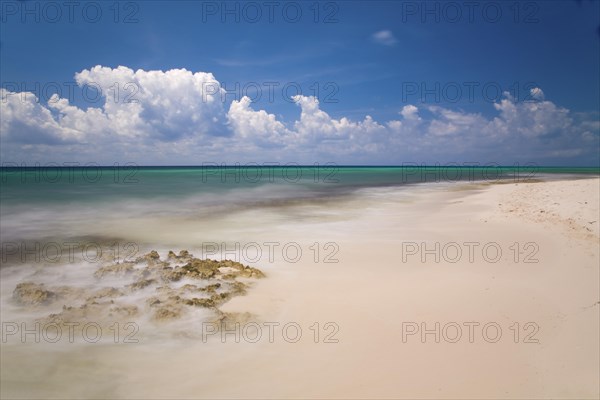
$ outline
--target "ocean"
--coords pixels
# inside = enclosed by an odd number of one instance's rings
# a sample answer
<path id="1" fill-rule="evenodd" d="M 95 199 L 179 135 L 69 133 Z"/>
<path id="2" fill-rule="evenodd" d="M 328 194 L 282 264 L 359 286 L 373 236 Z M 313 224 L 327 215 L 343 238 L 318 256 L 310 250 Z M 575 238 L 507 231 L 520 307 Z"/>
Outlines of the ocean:
<path id="1" fill-rule="evenodd" d="M 373 167 L 339 166 L 331 164 L 310 166 L 288 165 L 243 165 L 223 167 L 144 167 L 128 164 L 110 167 L 0 167 L 0 216 L 2 220 L 0 231 L 2 241 L 36 239 L 47 237 L 95 236 L 108 233 L 104 229 L 109 221 L 116 222 L 138 218 L 213 218 L 216 214 L 269 207 L 307 204 L 348 199 L 354 194 L 370 189 L 413 187 L 420 184 L 460 185 L 470 183 L 521 182 L 536 179 L 554 179 L 592 176 L 600 174 L 599 169 L 592 167 L 541 167 L 533 165 L 517 166 L 431 166 Z M 119 230 L 115 230 L 114 236 L 119 236 Z"/>

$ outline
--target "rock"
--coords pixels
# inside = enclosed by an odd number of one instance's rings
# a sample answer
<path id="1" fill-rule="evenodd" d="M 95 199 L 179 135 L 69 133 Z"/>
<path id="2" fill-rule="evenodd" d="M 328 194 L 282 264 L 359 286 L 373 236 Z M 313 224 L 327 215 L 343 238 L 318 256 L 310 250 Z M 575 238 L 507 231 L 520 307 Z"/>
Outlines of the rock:
<path id="1" fill-rule="evenodd" d="M 155 321 L 167 321 L 179 318 L 193 307 L 207 308 L 223 316 L 218 307 L 233 297 L 245 294 L 249 285 L 236 279 L 241 278 L 264 278 L 262 271 L 231 260 L 197 259 L 186 250 L 181 250 L 178 255 L 173 251 L 169 251 L 167 258 L 162 262 L 157 251 L 153 250 L 132 262 L 117 262 L 102 266 L 93 273 L 96 278 L 110 277 L 125 278 L 118 287 L 91 288 L 64 286 L 47 288 L 42 284 L 27 282 L 18 284 L 13 293 L 13 297 L 17 303 L 24 305 L 56 304 L 59 299 L 64 305 L 62 311 L 45 318 L 46 321 L 62 324 L 77 322 L 82 326 L 87 322 L 96 322 L 107 329 L 114 324 L 115 320 L 130 321 L 142 316 L 142 311 L 132 304 L 123 303 L 127 294 L 149 287 L 155 288 L 151 294 L 146 296 L 144 309 L 150 314 Z M 182 279 L 191 280 L 180 286 L 172 283 Z M 232 316 L 224 317 L 228 321 L 234 320 Z"/>
<path id="2" fill-rule="evenodd" d="M 123 276 L 131 273 L 135 271 L 134 264 L 132 263 L 117 263 L 111 265 L 102 267 L 95 272 L 94 276 L 98 278 L 103 278 L 104 276 L 111 275 Z"/>
<path id="3" fill-rule="evenodd" d="M 231 268 L 238 270 L 243 269 L 244 267 L 244 265 L 238 262 L 226 259 L 219 262 L 219 265 L 220 267 Z"/>
<path id="4" fill-rule="evenodd" d="M 144 288 L 150 285 L 157 283 L 158 282 L 154 279 L 144 279 L 136 282 L 132 284 L 126 286 L 132 290 L 139 290 Z"/>
<path id="5" fill-rule="evenodd" d="M 175 291 L 173 289 L 168 286 L 160 286 L 155 289 L 157 293 L 168 295 L 166 294 L 171 294 Z"/>
<path id="6" fill-rule="evenodd" d="M 19 304 L 33 306 L 47 304 L 55 300 L 57 297 L 56 293 L 45 289 L 44 285 L 31 282 L 19 283 L 13 292 L 13 297 Z"/>
<path id="7" fill-rule="evenodd" d="M 216 304 L 217 303 L 222 303 L 227 300 L 231 297 L 231 293 L 229 292 L 220 292 L 222 293 L 215 294 L 211 296 L 211 300 Z"/>
<path id="8" fill-rule="evenodd" d="M 237 295 L 241 295 L 246 294 L 246 291 L 247 285 L 241 282 L 236 281 L 231 283 L 230 282 L 229 286 L 231 293 Z"/>
<path id="9" fill-rule="evenodd" d="M 132 317 L 138 315 L 138 307 L 133 305 L 126 305 L 124 306 L 115 306 L 110 308 L 109 311 L 108 316 L 111 317 L 115 317 L 115 313 L 119 318 Z"/>
<path id="10" fill-rule="evenodd" d="M 221 287 L 221 283 L 213 283 L 215 284 L 210 284 L 198 290 L 206 292 L 211 293 L 215 293 L 215 291 Z"/>
<path id="11" fill-rule="evenodd" d="M 247 266 L 245 266 L 241 263 L 230 260 L 224 260 L 219 263 L 219 268 L 229 268 L 235 271 L 226 272 L 222 277 L 223 279 L 228 280 L 233 280 L 238 276 L 250 278 L 264 278 L 265 276 L 263 272 L 258 269 Z"/>
<path id="12" fill-rule="evenodd" d="M 184 304 L 188 305 L 205 307 L 209 308 L 210 307 L 214 307 L 215 305 L 215 301 L 211 298 L 194 298 L 190 299 L 186 299 L 184 300 Z"/>
<path id="13" fill-rule="evenodd" d="M 124 295 L 124 293 L 120 290 L 113 287 L 106 287 L 95 292 L 85 300 L 88 301 L 92 301 L 96 299 L 109 298 L 113 298 L 118 297 Z"/>
<path id="14" fill-rule="evenodd" d="M 179 281 L 186 273 L 186 271 L 181 269 L 182 268 L 177 268 L 173 269 L 172 268 L 168 269 L 164 269 L 161 271 L 161 275 L 164 281 Z"/>
<path id="15" fill-rule="evenodd" d="M 158 298 L 154 297 L 147 299 L 146 303 L 150 306 L 155 306 L 159 304 L 161 304 L 161 302 Z"/>
<path id="16" fill-rule="evenodd" d="M 249 278 L 254 278 L 258 279 L 263 278 L 265 277 L 264 273 L 258 269 L 247 266 L 247 267 L 240 271 L 240 276 L 246 277 Z"/>
<path id="17" fill-rule="evenodd" d="M 195 258 L 183 266 L 175 269 L 185 271 L 186 277 L 203 279 L 207 279 L 215 277 L 219 273 L 219 265 L 216 261 L 208 260 L 200 260 Z"/>
<path id="18" fill-rule="evenodd" d="M 137 264 L 147 263 L 150 266 L 160 263 L 160 256 L 157 251 L 153 250 L 152 251 L 142 256 L 137 258 L 134 262 Z"/>
<path id="19" fill-rule="evenodd" d="M 190 253 L 186 250 L 181 250 L 178 257 L 181 258 L 186 258 L 191 257 Z"/>
<path id="20" fill-rule="evenodd" d="M 181 308 L 170 306 L 166 306 L 155 309 L 157 310 L 154 313 L 153 318 L 158 321 L 170 320 L 178 318 L 181 316 L 182 312 Z"/>

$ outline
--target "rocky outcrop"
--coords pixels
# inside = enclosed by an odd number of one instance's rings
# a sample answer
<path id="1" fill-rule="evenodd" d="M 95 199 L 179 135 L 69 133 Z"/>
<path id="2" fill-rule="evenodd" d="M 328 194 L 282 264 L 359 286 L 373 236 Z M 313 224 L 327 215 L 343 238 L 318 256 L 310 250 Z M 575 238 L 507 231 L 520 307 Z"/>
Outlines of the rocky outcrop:
<path id="1" fill-rule="evenodd" d="M 36 306 L 50 303 L 56 299 L 58 294 L 45 288 L 44 284 L 38 284 L 31 282 L 25 282 L 17 285 L 13 293 L 13 298 L 18 304 L 23 305 Z"/>
<path id="2" fill-rule="evenodd" d="M 93 274 L 99 284 L 109 282 L 111 286 L 91 289 L 65 286 L 49 288 L 41 284 L 30 282 L 19 283 L 13 293 L 13 299 L 19 305 L 26 307 L 56 307 L 63 303 L 61 311 L 52 313 L 40 321 L 59 323 L 71 322 L 104 321 L 108 324 L 115 319 L 134 319 L 149 314 L 154 321 L 165 323 L 180 318 L 189 311 L 197 307 L 210 310 L 219 318 L 226 318 L 218 307 L 232 298 L 246 293 L 250 283 L 247 279 L 256 279 L 265 277 L 261 270 L 230 260 L 197 259 L 185 249 L 177 253 L 170 250 L 165 260 L 161 260 L 160 254 L 154 250 L 130 262 L 112 263 L 100 267 Z M 133 305 L 127 302 L 131 295 L 138 299 L 140 295 L 146 297 L 142 305 Z M 114 287 L 115 278 L 124 283 L 119 287 Z"/>

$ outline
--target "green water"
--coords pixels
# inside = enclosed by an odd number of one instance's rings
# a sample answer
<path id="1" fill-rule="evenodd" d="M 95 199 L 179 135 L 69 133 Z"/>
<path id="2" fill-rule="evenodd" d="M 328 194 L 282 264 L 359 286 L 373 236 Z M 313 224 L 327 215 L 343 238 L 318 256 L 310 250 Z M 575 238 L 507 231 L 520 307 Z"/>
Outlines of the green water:
<path id="1" fill-rule="evenodd" d="M 596 167 L 541 167 L 532 165 L 518 166 L 395 166 L 340 166 L 334 165 L 300 166 L 296 165 L 272 166 L 245 165 L 222 167 L 145 167 L 129 165 L 114 167 L 56 167 L 0 168 L 0 200 L 4 205 L 11 204 L 82 201 L 87 202 L 103 202 L 115 199 L 164 197 L 179 198 L 197 194 L 228 196 L 254 190 L 268 197 L 274 195 L 279 196 L 286 192 L 291 196 L 308 196 L 333 195 L 367 187 L 396 186 L 424 183 L 484 181 L 491 182 L 506 180 L 517 182 L 530 179 L 557 179 L 564 176 L 575 177 L 600 176 L 600 169 Z"/>

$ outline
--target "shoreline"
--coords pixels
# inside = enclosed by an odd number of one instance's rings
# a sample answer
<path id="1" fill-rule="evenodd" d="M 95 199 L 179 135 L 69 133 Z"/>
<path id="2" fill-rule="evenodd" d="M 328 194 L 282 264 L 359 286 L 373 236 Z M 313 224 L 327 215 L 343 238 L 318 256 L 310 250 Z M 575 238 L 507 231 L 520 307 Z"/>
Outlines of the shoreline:
<path id="1" fill-rule="evenodd" d="M 237 230 L 239 237 L 259 241 L 274 236 L 299 243 L 332 242 L 339 244 L 338 263 L 316 263 L 310 257 L 295 263 L 275 263 L 262 269 L 268 277 L 257 282 L 246 296 L 235 297 L 220 308 L 225 312 L 254 314 L 254 323 L 297 323 L 304 336 L 294 344 L 282 338 L 279 330 L 274 342 L 232 341 L 229 334 L 223 344 L 216 335 L 207 343 L 184 341 L 163 345 L 111 346 L 107 349 L 87 347 L 65 355 L 48 348 L 47 360 L 27 361 L 27 349 L 12 349 L 2 359 L 2 397 L 60 397 L 262 398 L 521 398 L 526 397 L 593 398 L 598 396 L 598 310 L 598 232 L 585 229 L 590 215 L 598 215 L 600 178 L 579 180 L 493 185 L 474 185 L 462 191 L 428 187 L 413 193 L 391 191 L 382 196 L 368 196 L 348 204 L 342 217 L 306 219 L 296 223 L 264 218 L 262 235 L 258 229 Z M 91 366 L 114 381 L 99 386 L 97 393 L 88 393 L 79 365 L 95 356 Z M 60 371 L 25 392 L 22 387 L 44 369 L 50 371 L 56 363 Z M 499 341 L 491 342 L 493 330 L 485 337 L 480 329 L 493 322 L 503 331 Z M 486 244 L 497 243 L 503 254 L 496 262 L 492 244 L 487 254 L 480 251 Z M 433 332 L 422 337 L 421 328 L 434 329 L 439 322 L 439 344 Z M 326 323 L 336 323 L 335 342 L 323 342 L 334 330 Z M 83 381 L 65 388 L 60 385 L 74 376 Z M 438 260 L 426 251 L 434 248 L 439 243 Z M 558 200 L 559 205 L 547 208 L 546 199 Z M 463 335 L 454 343 L 456 325 Z M 463 255 L 457 259 L 454 246 L 456 242 Z M 473 343 L 469 339 L 469 326 L 474 328 Z M 31 377 L 18 375 L 33 368 Z M 315 343 L 315 329 L 321 334 Z M 473 262 L 468 255 L 473 248 Z"/>

